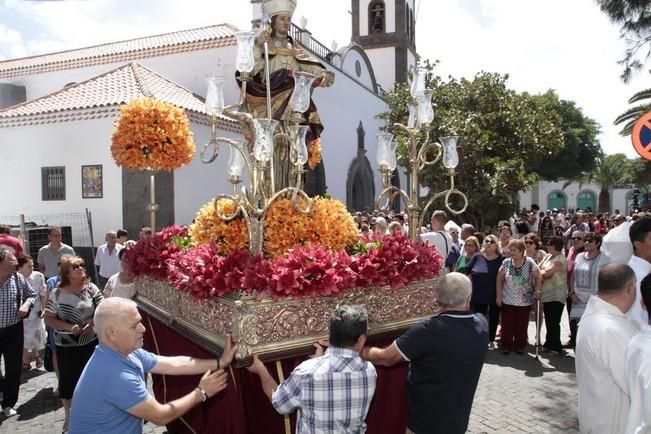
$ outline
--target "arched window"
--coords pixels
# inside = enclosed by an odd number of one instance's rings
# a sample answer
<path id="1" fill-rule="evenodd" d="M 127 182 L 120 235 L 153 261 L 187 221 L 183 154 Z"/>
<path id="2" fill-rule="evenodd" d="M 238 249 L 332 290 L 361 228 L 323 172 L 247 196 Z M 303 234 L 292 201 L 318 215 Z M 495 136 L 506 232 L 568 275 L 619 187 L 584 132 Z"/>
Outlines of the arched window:
<path id="1" fill-rule="evenodd" d="M 547 197 L 547 209 L 551 209 L 556 208 L 556 209 L 565 208 L 567 209 L 567 199 L 566 194 L 561 191 L 557 190 L 549 193 Z"/>
<path id="2" fill-rule="evenodd" d="M 385 31 L 386 8 L 383 0 L 375 0 L 370 3 L 368 8 L 368 12 L 369 34 L 380 33 L 384 33 Z"/>
<path id="3" fill-rule="evenodd" d="M 596 197 L 595 193 L 589 190 L 583 190 L 578 194 L 577 199 L 577 209 L 580 209 L 586 212 L 589 208 L 594 213 L 596 209 Z"/>

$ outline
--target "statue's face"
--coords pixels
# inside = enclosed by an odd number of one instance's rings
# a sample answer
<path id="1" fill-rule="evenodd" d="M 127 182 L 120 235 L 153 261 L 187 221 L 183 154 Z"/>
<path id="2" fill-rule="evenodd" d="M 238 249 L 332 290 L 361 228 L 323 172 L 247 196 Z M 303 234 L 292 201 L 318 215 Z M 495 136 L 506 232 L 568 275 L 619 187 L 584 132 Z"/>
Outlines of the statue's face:
<path id="1" fill-rule="evenodd" d="M 291 16 L 288 14 L 282 13 L 277 15 L 275 21 L 274 27 L 274 31 L 279 34 L 288 34 L 291 22 Z"/>

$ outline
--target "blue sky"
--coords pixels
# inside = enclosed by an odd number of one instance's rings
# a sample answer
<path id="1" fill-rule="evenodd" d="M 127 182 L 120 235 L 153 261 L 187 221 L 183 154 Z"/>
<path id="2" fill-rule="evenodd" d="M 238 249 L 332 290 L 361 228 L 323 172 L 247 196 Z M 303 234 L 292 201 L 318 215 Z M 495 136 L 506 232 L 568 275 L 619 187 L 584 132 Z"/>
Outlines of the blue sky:
<path id="1" fill-rule="evenodd" d="M 618 128 L 612 125 L 614 118 L 628 108 L 627 100 L 634 92 L 650 87 L 648 72 L 641 73 L 627 86 L 619 80 L 620 67 L 616 62 L 623 56 L 624 44 L 619 38 L 619 32 L 600 11 L 592 0 L 423 0 L 417 3 L 417 48 L 421 57 L 441 60 L 438 70 L 440 76 L 471 77 L 481 70 L 510 74 L 509 85 L 517 90 L 539 93 L 551 88 L 556 90 L 561 98 L 576 101 L 586 114 L 599 122 L 602 128 L 600 140 L 607 153 L 624 152 L 630 156 L 635 156 L 630 140 L 617 135 Z M 225 22 L 244 28 L 250 27 L 251 9 L 249 0 L 78 0 L 54 1 L 0 0 L 0 59 L 15 58 Z M 308 19 L 308 28 L 316 38 L 329 47 L 334 39 L 342 47 L 350 42 L 350 0 L 300 0 L 294 18 L 297 23 L 302 15 Z"/>

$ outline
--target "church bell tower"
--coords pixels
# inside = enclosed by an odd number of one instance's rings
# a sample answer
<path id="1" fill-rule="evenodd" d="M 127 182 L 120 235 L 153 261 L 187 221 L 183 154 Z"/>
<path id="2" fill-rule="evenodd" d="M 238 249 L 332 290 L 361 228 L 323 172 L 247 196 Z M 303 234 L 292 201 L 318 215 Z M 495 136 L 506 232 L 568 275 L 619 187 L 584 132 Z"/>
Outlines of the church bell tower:
<path id="1" fill-rule="evenodd" d="M 388 91 L 393 88 L 394 82 L 407 82 L 407 73 L 410 67 L 416 64 L 415 31 L 415 0 L 352 0 L 352 42 L 357 44 L 364 49 L 371 62 L 378 82 L 383 89 Z"/>

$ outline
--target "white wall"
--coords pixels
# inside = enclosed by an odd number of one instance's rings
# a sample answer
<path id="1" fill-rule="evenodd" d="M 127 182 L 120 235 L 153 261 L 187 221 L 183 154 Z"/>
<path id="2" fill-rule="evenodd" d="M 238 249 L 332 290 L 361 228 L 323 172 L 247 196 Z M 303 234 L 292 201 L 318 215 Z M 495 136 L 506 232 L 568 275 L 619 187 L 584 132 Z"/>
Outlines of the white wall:
<path id="1" fill-rule="evenodd" d="M 391 33 L 395 32 L 395 2 L 392 0 L 385 0 L 385 33 Z M 372 0 L 360 0 L 360 36 L 367 36 L 369 28 L 368 21 L 368 15 L 369 17 L 368 9 L 369 5 Z"/>
<path id="2" fill-rule="evenodd" d="M 30 214 L 69 213 L 82 213 L 86 208 L 91 211 L 93 219 L 94 240 L 98 243 L 103 240 L 105 232 L 122 227 L 122 184 L 121 169 L 116 166 L 110 154 L 109 148 L 113 126 L 111 117 L 106 119 L 67 122 L 0 129 L 0 147 L 3 151 L 3 157 L 0 161 L 0 171 L 3 175 L 4 182 L 0 183 L 0 214 L 5 216 L 24 214 L 27 218 Z M 66 187 L 66 201 L 41 201 L 41 167 L 65 165 Z M 103 199 L 82 199 L 81 178 L 81 165 L 101 164 L 103 168 Z"/>
<path id="3" fill-rule="evenodd" d="M 528 191 L 519 192 L 520 207 L 530 208 L 531 204 L 535 203 L 539 205 L 542 211 L 547 208 L 549 194 L 555 191 L 560 191 L 564 193 L 567 199 L 567 208 L 577 209 L 578 195 L 584 191 L 589 191 L 593 193 L 595 197 L 595 212 L 598 206 L 598 198 L 601 189 L 599 185 L 573 182 L 563 189 L 564 180 L 560 180 L 556 182 L 546 181 L 538 181 L 538 190 L 533 189 Z M 611 192 L 611 212 L 618 208 L 622 213 L 627 212 L 628 207 L 625 198 L 630 189 L 616 189 Z"/>
<path id="4" fill-rule="evenodd" d="M 377 82 L 384 90 L 388 90 L 392 89 L 395 82 L 395 47 L 386 47 L 382 48 L 365 50 L 371 62 L 376 78 Z"/>
<path id="5" fill-rule="evenodd" d="M 341 65 L 341 69 L 353 77 L 356 77 L 359 82 L 369 90 L 373 90 L 373 82 L 371 72 L 368 68 L 365 59 L 358 51 L 353 49 L 347 51 Z M 359 75 L 357 74 L 356 67 L 356 62 L 359 62 L 361 71 Z"/>

